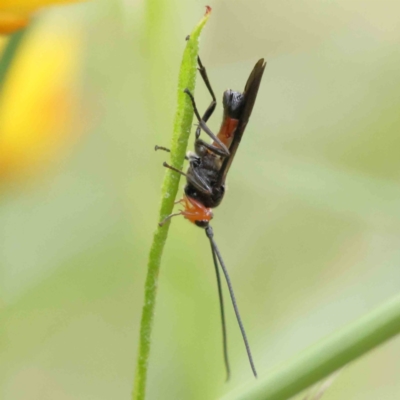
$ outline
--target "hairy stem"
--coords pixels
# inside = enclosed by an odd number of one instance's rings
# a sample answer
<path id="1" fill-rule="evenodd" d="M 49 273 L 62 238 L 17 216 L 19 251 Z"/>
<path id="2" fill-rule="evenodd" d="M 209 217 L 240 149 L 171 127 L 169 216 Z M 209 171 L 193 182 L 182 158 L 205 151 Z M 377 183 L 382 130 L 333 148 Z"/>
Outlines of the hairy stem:
<path id="1" fill-rule="evenodd" d="M 186 88 L 194 92 L 197 69 L 197 57 L 199 46 L 199 37 L 212 9 L 208 7 L 206 13 L 191 33 L 185 48 L 179 74 L 178 83 L 177 108 L 174 123 L 170 157 L 171 163 L 175 168 L 182 169 L 193 118 L 193 112 L 190 101 L 184 92 Z M 153 239 L 149 256 L 143 309 L 140 330 L 139 347 L 132 400 L 143 400 L 145 397 L 151 341 L 151 336 L 156 299 L 159 273 L 162 255 L 168 233 L 170 223 L 169 221 L 162 227 L 157 227 Z M 180 175 L 170 170 L 166 170 L 161 192 L 161 202 L 159 214 L 159 222 L 172 212 L 179 185 Z"/>

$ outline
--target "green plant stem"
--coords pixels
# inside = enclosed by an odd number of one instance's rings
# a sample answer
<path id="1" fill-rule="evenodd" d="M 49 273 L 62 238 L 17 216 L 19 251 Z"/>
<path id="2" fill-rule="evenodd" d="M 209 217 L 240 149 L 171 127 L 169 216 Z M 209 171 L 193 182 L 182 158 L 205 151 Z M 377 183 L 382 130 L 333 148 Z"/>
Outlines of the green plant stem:
<path id="1" fill-rule="evenodd" d="M 292 360 L 251 384 L 246 385 L 239 389 L 234 391 L 223 397 L 223 400 L 286 400 L 319 381 L 333 372 L 366 353 L 370 350 L 380 345 L 400 332 L 400 295 L 382 306 L 328 337 L 297 356 Z"/>
<path id="2" fill-rule="evenodd" d="M 193 119 L 193 110 L 188 97 L 184 92 L 185 87 L 194 92 L 197 69 L 197 57 L 199 46 L 199 36 L 210 14 L 210 9 L 207 8 L 207 12 L 194 29 L 186 45 L 183 56 L 178 81 L 177 111 L 175 116 L 170 157 L 171 164 L 178 169 L 182 169 Z M 132 400 L 141 400 L 145 398 L 147 376 L 151 342 L 151 335 L 157 292 L 158 278 L 162 254 L 168 234 L 170 222 L 168 222 L 162 227 L 158 227 L 154 234 L 149 256 L 143 309 L 140 330 L 139 347 Z M 179 185 L 180 175 L 167 169 L 162 187 L 159 222 L 172 212 Z"/>
<path id="3" fill-rule="evenodd" d="M 0 92 L 2 91 L 4 84 L 8 74 L 8 72 L 16 54 L 22 42 L 26 32 L 26 29 L 23 29 L 11 35 L 1 57 L 0 64 Z"/>

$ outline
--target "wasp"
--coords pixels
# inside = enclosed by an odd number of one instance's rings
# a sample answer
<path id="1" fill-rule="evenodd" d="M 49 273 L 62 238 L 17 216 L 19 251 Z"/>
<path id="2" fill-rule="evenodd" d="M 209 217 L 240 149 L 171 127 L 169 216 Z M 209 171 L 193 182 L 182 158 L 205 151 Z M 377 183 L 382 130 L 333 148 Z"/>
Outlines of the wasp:
<path id="1" fill-rule="evenodd" d="M 187 172 L 185 173 L 164 162 L 163 166 L 185 176 L 187 181 L 182 199 L 176 202 L 182 205 L 183 209 L 166 217 L 159 225 L 163 225 L 173 217 L 180 215 L 204 230 L 209 240 L 217 279 L 222 327 L 224 361 L 228 380 L 230 376 L 230 370 L 227 346 L 227 337 L 221 280 L 218 266 L 218 262 L 225 277 L 233 306 L 246 349 L 249 361 L 253 373 L 256 378 L 257 374 L 249 344 L 242 320 L 238 308 L 231 281 L 226 267 L 216 243 L 210 221 L 213 217 L 212 209 L 220 204 L 226 192 L 226 178 L 253 109 L 266 65 L 265 59 L 260 59 L 255 65 L 248 79 L 243 92 L 228 89 L 223 94 L 223 120 L 219 131 L 216 136 L 208 126 L 207 122 L 215 110 L 217 102 L 205 68 L 198 56 L 198 70 L 213 100 L 201 117 L 199 113 L 194 97 L 189 90 L 185 88 L 185 93 L 189 96 L 198 124 L 195 134 L 194 152 L 188 152 L 186 159 L 190 162 Z M 211 144 L 200 138 L 202 130 L 212 139 Z M 171 151 L 164 147 L 156 146 L 156 150 Z"/>

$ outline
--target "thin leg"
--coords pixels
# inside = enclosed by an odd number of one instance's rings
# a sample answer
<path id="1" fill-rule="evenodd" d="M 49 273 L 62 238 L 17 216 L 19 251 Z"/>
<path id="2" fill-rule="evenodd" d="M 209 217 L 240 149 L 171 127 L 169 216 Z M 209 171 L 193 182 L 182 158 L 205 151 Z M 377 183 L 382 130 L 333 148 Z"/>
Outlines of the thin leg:
<path id="1" fill-rule="evenodd" d="M 198 62 L 198 66 L 199 65 L 198 69 L 203 80 L 212 98 L 212 100 L 210 104 L 203 115 L 202 120 L 206 123 L 210 117 L 213 113 L 216 107 L 217 101 L 209 80 L 206 70 L 201 61 L 200 57 L 197 58 Z M 201 128 L 200 129 L 200 125 L 196 130 L 196 138 L 198 138 L 199 137 Z"/>
<path id="2" fill-rule="evenodd" d="M 163 166 L 176 172 L 186 177 L 188 182 L 192 183 L 196 188 L 198 190 L 204 193 L 211 194 L 211 188 L 202 180 L 200 176 L 195 174 L 191 175 L 187 175 L 187 174 L 181 171 L 176 168 L 171 166 L 165 162 L 164 161 Z"/>
<path id="3" fill-rule="evenodd" d="M 216 244 L 213 237 L 213 231 L 211 226 L 207 226 L 205 230 L 206 234 L 210 241 L 212 249 L 213 249 L 217 257 L 223 271 L 227 284 L 232 302 L 233 306 L 236 316 L 242 335 L 243 339 L 246 349 L 248 357 L 254 376 L 257 378 L 257 374 L 253 360 L 250 348 L 245 330 L 241 319 L 233 289 L 228 272 L 224 263 L 222 257 Z"/>
<path id="4" fill-rule="evenodd" d="M 187 174 L 186 174 L 183 172 L 176 168 L 171 166 L 165 162 L 164 161 L 163 166 L 176 172 L 186 177 L 187 178 L 188 178 Z"/>
<path id="5" fill-rule="evenodd" d="M 177 216 L 182 215 L 182 212 L 177 212 L 179 213 L 174 213 L 169 215 L 160 222 L 159 223 L 158 225 L 161 227 L 169 220 L 173 217 Z"/>
<path id="6" fill-rule="evenodd" d="M 155 147 L 155 151 L 160 150 L 162 150 L 167 152 L 171 152 L 171 150 L 165 147 L 156 145 Z"/>
<path id="7" fill-rule="evenodd" d="M 206 69 L 203 65 L 199 56 L 198 55 L 197 59 L 199 67 L 198 69 L 209 92 L 213 99 L 208 108 L 208 113 L 207 110 L 204 116 L 203 115 L 203 119 L 206 123 L 208 119 L 212 114 L 216 106 L 216 98 L 212 88 L 207 74 Z M 207 114 L 208 116 L 205 115 Z"/>
<path id="8" fill-rule="evenodd" d="M 223 347 L 223 351 L 225 367 L 227 376 L 226 380 L 228 381 L 230 378 L 230 369 L 228 356 L 227 339 L 227 335 L 225 318 L 224 305 L 222 288 L 217 259 L 215 253 L 213 246 L 211 245 L 212 255 L 216 274 L 218 290 L 220 309 L 222 329 Z"/>
<path id="9" fill-rule="evenodd" d="M 160 150 L 166 151 L 167 152 L 171 152 L 171 150 L 165 147 L 156 145 L 155 147 L 155 151 Z M 188 160 L 190 159 L 185 155 L 185 159 Z"/>
<path id="10" fill-rule="evenodd" d="M 212 189 L 207 183 L 201 173 L 200 174 L 196 168 L 190 168 L 188 172 L 187 181 L 193 185 L 198 191 L 202 193 L 211 195 L 212 193 Z"/>
<path id="11" fill-rule="evenodd" d="M 206 148 L 215 154 L 222 157 L 225 157 L 226 155 L 225 151 L 219 147 L 213 145 L 206 142 L 199 138 L 197 140 L 196 138 L 195 145 L 196 153 L 199 154 L 205 153 L 201 151 L 201 147 L 205 147 Z"/>
<path id="12" fill-rule="evenodd" d="M 229 151 L 227 148 L 214 133 L 210 130 L 206 124 L 201 118 L 199 113 L 193 96 L 187 88 L 183 91 L 190 97 L 195 115 L 198 120 L 200 128 L 221 147 L 222 151 L 223 150 L 226 157 L 230 155 Z"/>

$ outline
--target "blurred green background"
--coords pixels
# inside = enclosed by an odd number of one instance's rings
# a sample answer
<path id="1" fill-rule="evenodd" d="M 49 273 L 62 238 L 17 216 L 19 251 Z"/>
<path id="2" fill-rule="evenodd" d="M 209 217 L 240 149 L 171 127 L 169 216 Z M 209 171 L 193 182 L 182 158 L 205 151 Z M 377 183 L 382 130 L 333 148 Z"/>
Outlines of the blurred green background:
<path id="1" fill-rule="evenodd" d="M 229 176 L 229 190 L 222 206 L 216 210 L 213 225 L 218 243 L 229 270 L 260 375 L 398 293 L 400 282 L 400 147 L 399 3 L 394 1 L 267 1 L 210 1 L 213 12 L 201 38 L 201 55 L 219 101 L 225 88 L 242 90 L 255 61 L 264 56 L 268 63 L 254 111 Z M 0 211 L 1 334 L 0 345 L 0 398 L 7 400 L 129 399 L 132 387 L 147 258 L 157 220 L 160 190 L 167 154 L 154 153 L 154 144 L 169 146 L 175 109 L 177 77 L 186 36 L 204 13 L 203 1 L 137 1 L 92 2 L 42 11 L 26 35 L 26 40 L 41 31 L 30 51 L 47 38 L 68 37 L 72 31 L 75 66 L 62 78 L 73 95 L 68 105 L 68 136 L 38 168 L 25 167 L 25 173 L 2 176 Z M 178 217 L 172 223 L 161 269 L 148 383 L 148 399 L 214 399 L 252 378 L 241 337 L 229 302 L 227 314 L 233 375 L 230 383 L 224 383 L 220 321 L 214 270 L 205 233 Z M 343 370 L 323 399 L 390 400 L 400 398 L 400 340 L 396 338 Z M 199 79 L 195 95 L 202 110 L 211 99 Z M 209 125 L 217 131 L 221 113 L 221 102 Z M 62 54 L 67 49 L 61 40 L 53 49 Z M 45 121 L 52 109 L 44 108 L 40 115 Z M 35 69 L 40 69 L 42 57 L 37 55 Z M 52 140 L 61 141 L 56 132 Z M 0 106 L 6 108 L 7 96 Z"/>

